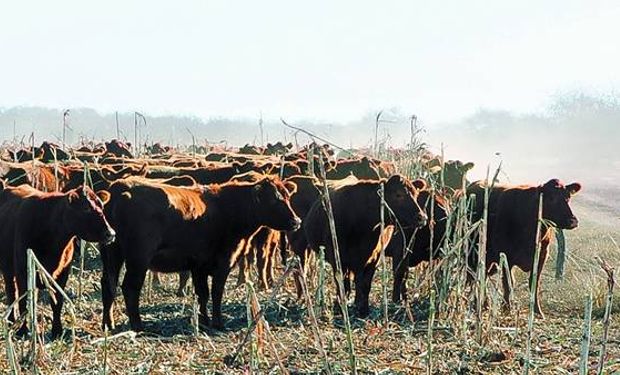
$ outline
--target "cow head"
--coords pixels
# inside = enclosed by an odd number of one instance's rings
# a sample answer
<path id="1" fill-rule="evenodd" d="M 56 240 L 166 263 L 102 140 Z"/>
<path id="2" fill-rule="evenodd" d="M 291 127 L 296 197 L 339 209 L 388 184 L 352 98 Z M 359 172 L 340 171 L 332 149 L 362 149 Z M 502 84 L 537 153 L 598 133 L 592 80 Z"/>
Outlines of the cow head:
<path id="1" fill-rule="evenodd" d="M 131 143 L 125 143 L 115 139 L 109 142 L 105 142 L 105 148 L 107 153 L 115 156 L 120 157 L 133 158 L 133 156 L 129 150 L 131 147 Z"/>
<path id="2" fill-rule="evenodd" d="M 55 160 L 59 161 L 62 160 L 66 160 L 70 159 L 70 155 L 59 147 L 58 145 L 46 141 L 45 140 L 39 148 L 41 153 L 41 160 L 45 162 L 50 162 Z"/>
<path id="3" fill-rule="evenodd" d="M 426 182 L 423 180 L 416 180 L 411 182 L 401 175 L 394 175 L 385 182 L 385 200 L 398 219 L 404 227 L 423 227 L 426 223 L 427 217 L 417 202 L 418 192 L 426 187 Z"/>
<path id="4" fill-rule="evenodd" d="M 571 197 L 582 189 L 580 183 L 573 183 L 565 186 L 557 179 L 553 179 L 538 188 L 543 194 L 543 218 L 554 222 L 557 227 L 561 229 L 575 229 L 578 225 L 578 220 L 573 213 L 569 205 Z"/>
<path id="5" fill-rule="evenodd" d="M 82 239 L 91 242 L 98 242 L 109 243 L 113 241 L 115 237 L 115 231 L 111 228 L 104 215 L 103 210 L 103 206 L 110 199 L 110 194 L 106 191 L 101 191 L 96 194 L 88 187 L 80 187 L 70 191 L 66 195 L 68 206 L 64 214 L 64 222 L 68 230 Z"/>
<path id="6" fill-rule="evenodd" d="M 271 178 L 266 178 L 254 184 L 252 193 L 253 197 L 255 215 L 259 223 L 275 230 L 288 231 L 298 230 L 301 224 L 301 219 L 295 214 L 290 205 L 289 199 L 291 193 L 288 189 L 292 189 L 293 182 L 288 182 L 289 186 L 285 186 L 281 181 Z"/>
<path id="7" fill-rule="evenodd" d="M 461 189 L 466 178 L 467 173 L 474 167 L 474 163 L 471 162 L 465 163 L 459 160 L 449 160 L 444 163 L 444 185 L 453 189 Z M 437 173 L 441 173 L 440 171 Z"/>

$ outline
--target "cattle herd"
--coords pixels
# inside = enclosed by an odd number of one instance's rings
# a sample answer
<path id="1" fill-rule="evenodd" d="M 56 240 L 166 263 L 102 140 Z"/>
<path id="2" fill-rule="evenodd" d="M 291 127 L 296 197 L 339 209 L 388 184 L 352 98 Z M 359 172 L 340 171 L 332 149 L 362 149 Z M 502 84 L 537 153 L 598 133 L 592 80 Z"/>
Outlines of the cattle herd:
<path id="1" fill-rule="evenodd" d="M 257 267 L 260 285 L 270 288 L 279 259 L 284 262 L 293 255 L 299 256 L 301 268 L 308 267 L 307 257 L 320 250 L 334 270 L 338 259 L 344 276 L 343 285 L 347 296 L 355 286 L 355 312 L 360 319 L 368 316 L 371 285 L 382 251 L 392 259 L 394 279 L 392 299 L 397 302 L 406 295 L 405 282 L 408 269 L 432 258 L 441 258 L 444 240 L 452 235 L 450 215 L 461 198 L 470 200 L 468 218 L 473 224 L 487 217 L 487 232 L 473 231 L 467 261 L 474 273 L 478 264 L 478 243 L 486 242 L 486 266 L 489 273 L 496 271 L 501 252 L 505 254 L 510 270 L 515 266 L 527 272 L 533 271 L 535 249 L 540 244 L 538 271 L 542 270 L 554 228 L 573 229 L 579 225 L 569 206 L 570 198 L 582 188 L 578 183 L 565 185 L 556 178 L 538 185 L 514 186 L 467 181 L 465 176 L 474 164 L 443 160 L 427 153 L 417 158 L 419 175 L 400 169 L 398 157 L 388 161 L 366 156 L 337 157 L 330 146 L 312 144 L 293 150 L 293 145 L 278 143 L 266 147 L 246 146 L 235 150 L 197 147 L 183 153 L 157 144 L 144 149 L 143 156 L 132 155 L 132 146 L 117 140 L 71 149 L 45 142 L 39 147 L 5 150 L 0 163 L 1 186 L 0 201 L 0 265 L 4 281 L 7 305 L 12 305 L 27 291 L 27 248 L 31 250 L 60 286 L 65 288 L 77 239 L 98 243 L 102 267 L 101 286 L 104 328 L 114 329 L 112 309 L 123 264 L 126 271 L 120 284 L 131 330 L 143 330 L 139 302 L 147 271 L 179 274 L 181 295 L 190 276 L 198 299 L 200 326 L 222 329 L 225 325 L 221 309 L 225 284 L 232 269 L 239 268 L 239 284 L 244 282 L 251 267 Z M 63 332 L 61 320 L 62 295 L 51 300 L 53 314 L 52 337 L 58 337 Z M 509 304 L 508 287 L 512 273 L 504 273 L 505 302 Z M 13 310 L 21 314 L 27 309 L 24 297 Z M 536 311 L 542 315 L 536 282 Z M 537 219 L 541 195 L 543 224 Z M 478 241 L 479 233 L 486 233 L 486 241 Z M 19 333 L 27 333 L 25 322 Z M 206 310 L 211 297 L 211 314 Z"/>

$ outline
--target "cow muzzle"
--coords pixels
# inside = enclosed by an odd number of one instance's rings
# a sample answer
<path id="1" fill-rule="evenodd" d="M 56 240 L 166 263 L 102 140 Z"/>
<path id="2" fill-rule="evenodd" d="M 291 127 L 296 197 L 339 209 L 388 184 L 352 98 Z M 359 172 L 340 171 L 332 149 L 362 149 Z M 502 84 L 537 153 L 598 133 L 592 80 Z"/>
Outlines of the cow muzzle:
<path id="1" fill-rule="evenodd" d="M 577 218 L 576 217 L 572 217 L 567 223 L 567 225 L 566 229 L 573 229 L 577 228 L 579 223 Z"/>

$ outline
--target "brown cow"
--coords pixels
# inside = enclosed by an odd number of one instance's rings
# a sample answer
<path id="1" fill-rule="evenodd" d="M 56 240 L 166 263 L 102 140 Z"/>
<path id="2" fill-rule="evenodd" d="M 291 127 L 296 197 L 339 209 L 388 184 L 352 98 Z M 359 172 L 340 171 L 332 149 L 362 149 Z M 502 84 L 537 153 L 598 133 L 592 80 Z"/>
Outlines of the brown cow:
<path id="1" fill-rule="evenodd" d="M 89 176 L 89 183 L 92 182 L 92 186 L 95 191 L 107 190 L 110 184 L 114 181 L 120 179 L 127 178 L 131 176 L 142 176 L 146 173 L 145 166 L 138 167 L 133 165 L 125 166 L 117 170 L 113 166 L 109 166 L 92 166 L 88 168 Z M 66 168 L 67 179 L 62 188 L 63 191 L 67 191 L 76 188 L 84 183 L 84 166 L 79 167 L 74 167 Z"/>
<path id="2" fill-rule="evenodd" d="M 267 155 L 282 155 L 287 153 L 293 148 L 293 144 L 292 143 L 284 144 L 280 141 L 279 141 L 274 144 L 268 143 L 265 149 L 264 150 L 264 154 Z"/>
<path id="3" fill-rule="evenodd" d="M 284 180 L 296 184 L 296 192 L 292 195 L 290 200 L 291 206 L 297 215 L 303 219 L 308 213 L 314 204 L 320 197 L 320 187 L 318 178 L 307 176 L 294 176 Z M 308 247 L 306 237 L 303 231 L 288 231 L 285 237 L 287 241 L 281 241 L 280 248 L 282 261 L 286 263 L 286 242 L 290 244 L 291 250 L 295 253 L 300 255 L 302 268 L 304 268 L 307 256 L 306 251 Z M 298 288 L 298 296 L 301 297 L 301 289 Z"/>
<path id="4" fill-rule="evenodd" d="M 444 162 L 442 169 L 441 157 L 437 157 L 425 162 L 425 166 L 429 169 L 429 171 L 436 181 L 441 182 L 443 177 L 443 185 L 454 191 L 461 189 L 468 184 L 466 176 L 469 171 L 474 167 L 474 163 L 470 162 L 464 163 L 459 160 L 449 160 Z"/>
<path id="5" fill-rule="evenodd" d="M 67 168 L 62 166 L 55 167 L 38 162 L 16 163 L 0 162 L 0 177 L 5 181 L 6 185 L 14 186 L 18 186 L 23 184 L 27 184 L 39 190 L 49 192 L 63 189 L 69 177 L 69 173 Z"/>
<path id="6" fill-rule="evenodd" d="M 423 228 L 404 228 L 402 232 L 396 229 L 393 237 L 386 248 L 386 256 L 392 257 L 392 266 L 394 275 L 392 300 L 396 303 L 406 296 L 406 280 L 408 269 L 432 258 L 436 258 L 440 255 L 439 249 L 445 238 L 449 206 L 448 201 L 442 196 L 425 189 L 419 192 L 418 199 L 419 206 L 423 208 L 429 220 Z M 431 230 L 433 238 L 433 245 L 431 253 Z M 431 204 L 431 195 L 433 199 Z"/>
<path id="7" fill-rule="evenodd" d="M 246 144 L 246 145 L 239 149 L 238 152 L 239 154 L 248 155 L 262 155 L 264 151 L 264 148 L 262 147 Z"/>
<path id="8" fill-rule="evenodd" d="M 326 170 L 326 178 L 332 180 L 342 179 L 352 175 L 360 179 L 379 180 L 381 176 L 377 167 L 373 161 L 367 157 L 363 157 L 359 159 L 349 159 L 339 160 L 336 165 Z"/>
<path id="9" fill-rule="evenodd" d="M 553 228 L 544 223 L 541 224 L 540 238 L 536 238 L 539 198 L 542 193 L 543 199 L 542 216 L 544 220 L 552 222 L 558 229 L 575 229 L 578 225 L 578 220 L 574 215 L 569 205 L 571 197 L 582 189 L 578 182 L 564 186 L 558 179 L 553 179 L 540 186 L 523 185 L 517 186 L 495 186 L 490 189 L 488 212 L 487 247 L 486 265 L 490 273 L 495 272 L 499 263 L 500 253 L 505 253 L 510 271 L 510 275 L 505 273 L 503 280 L 505 307 L 509 307 L 509 282 L 512 277 L 512 268 L 516 266 L 526 272 L 533 272 L 534 256 L 537 242 L 540 241 L 540 254 L 537 271 L 535 298 L 535 312 L 543 316 L 539 298 L 540 278 L 548 253 L 548 247 L 552 238 Z M 475 211 L 473 217 L 474 221 L 478 220 L 483 216 L 485 184 L 481 182 L 476 182 L 469 186 L 466 194 L 475 196 Z M 476 265 L 477 254 L 473 251 L 469 265 Z M 530 276 L 530 285 L 534 282 Z"/>
<path id="10" fill-rule="evenodd" d="M 201 168 L 182 168 L 160 167 L 148 167 L 145 176 L 150 179 L 165 179 L 180 176 L 187 176 L 191 177 L 200 184 L 223 183 L 230 180 L 234 176 L 240 173 L 239 166 L 238 164 L 232 164 L 232 165 Z"/>
<path id="11" fill-rule="evenodd" d="M 417 180 L 412 183 L 404 177 L 396 175 L 387 180 L 377 181 L 360 181 L 356 184 L 343 186 L 330 192 L 342 269 L 345 277 L 344 284 L 346 294 L 350 293 L 349 276 L 355 276 L 355 302 L 358 316 L 365 317 L 369 312 L 368 296 L 381 249 L 378 243 L 381 234 L 379 230 L 381 205 L 378 193 L 381 183 L 385 186 L 385 200 L 403 227 L 419 227 L 425 225 L 426 216 L 417 203 L 418 190 L 427 186 L 423 180 Z M 326 259 L 335 270 L 335 261 L 327 215 L 322 202 L 316 201 L 304 219 L 303 226 L 310 248 L 317 252 L 320 246 L 324 246 Z M 385 225 L 392 225 L 396 222 L 391 215 L 385 214 Z"/>
<path id="12" fill-rule="evenodd" d="M 103 327 L 113 328 L 111 309 L 115 295 L 121 265 L 125 262 L 126 270 L 122 288 L 131 328 L 136 331 L 144 329 L 139 312 L 139 298 L 147 269 L 162 272 L 177 272 L 190 270 L 200 306 L 200 325 L 209 326 L 207 310 L 208 292 L 207 276 L 212 276 L 213 327 L 221 329 L 224 325 L 221 309 L 221 303 L 225 283 L 231 268 L 231 261 L 241 239 L 248 237 L 263 225 L 278 230 L 292 230 L 299 227 L 300 220 L 291 209 L 288 199 L 289 194 L 282 182 L 274 178 L 266 178 L 254 183 L 231 182 L 220 185 L 211 185 L 204 187 L 176 187 L 140 181 L 117 181 L 110 187 L 111 201 L 106 210 L 112 224 L 119 229 L 116 243 L 101 247 L 103 270 L 101 283 L 103 303 Z"/>
<path id="13" fill-rule="evenodd" d="M 276 252 L 277 247 L 280 246 L 280 240 L 282 236 L 280 232 L 266 227 L 262 227 L 248 238 L 243 239 L 245 245 L 237 258 L 237 263 L 239 271 L 237 285 L 241 285 L 245 283 L 252 264 L 256 261 L 256 265 L 258 269 L 259 281 L 259 285 L 266 289 L 272 284 L 274 277 L 273 273 L 274 269 Z M 234 176 L 230 181 L 256 182 L 266 177 L 258 172 L 249 172 Z M 293 198 L 298 186 L 285 179 L 284 184 Z"/>
<path id="14" fill-rule="evenodd" d="M 103 204 L 110 198 L 107 192 L 100 193 L 98 198 L 89 188 L 81 188 L 64 193 L 44 193 L 26 185 L 16 187 L 6 187 L 0 194 L 0 241 L 3 245 L 0 249 L 0 267 L 4 278 L 8 305 L 14 303 L 16 296 L 21 296 L 27 290 L 27 267 L 26 263 L 27 249 L 32 249 L 41 263 L 63 289 L 66 284 L 73 253 L 74 241 L 75 236 L 90 242 L 108 242 L 114 239 L 115 233 L 108 223 L 103 213 Z M 58 337 L 62 332 L 61 314 L 63 298 L 59 293 L 51 302 L 53 314 L 52 337 Z M 23 313 L 26 309 L 26 300 L 22 299 L 19 305 L 19 311 Z M 26 333 L 25 324 L 19 333 Z"/>
<path id="15" fill-rule="evenodd" d="M 70 155 L 61 148 L 60 146 L 50 142 L 44 141 L 40 147 L 39 146 L 41 157 L 41 161 L 47 163 L 57 161 L 64 161 L 70 159 Z"/>
<path id="16" fill-rule="evenodd" d="M 237 263 L 239 272 L 238 276 L 237 285 L 243 285 L 247 280 L 251 265 L 256 261 L 256 265 L 258 270 L 259 282 L 260 287 L 266 289 L 272 285 L 274 278 L 274 271 L 276 250 L 280 245 L 282 233 L 267 227 L 263 227 L 246 239 L 244 239 L 245 246 L 237 259 Z"/>
<path id="17" fill-rule="evenodd" d="M 116 139 L 114 139 L 109 142 L 105 142 L 105 150 L 106 148 L 105 156 L 113 156 L 121 158 L 128 158 L 132 160 L 133 156 L 130 151 L 131 145 L 130 143 L 126 143 Z"/>
<path id="18" fill-rule="evenodd" d="M 146 147 L 146 151 L 148 155 L 159 155 L 170 154 L 172 150 L 173 149 L 169 146 L 163 146 L 158 142 Z"/>

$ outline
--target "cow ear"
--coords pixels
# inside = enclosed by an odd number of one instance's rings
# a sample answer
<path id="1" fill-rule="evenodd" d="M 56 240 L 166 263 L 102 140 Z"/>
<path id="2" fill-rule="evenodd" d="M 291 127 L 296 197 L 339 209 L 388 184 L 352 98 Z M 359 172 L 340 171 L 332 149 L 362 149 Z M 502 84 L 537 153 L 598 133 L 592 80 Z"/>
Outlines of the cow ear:
<path id="1" fill-rule="evenodd" d="M 568 192 L 569 192 L 571 196 L 576 194 L 582 189 L 582 185 L 579 183 L 572 183 L 568 185 L 567 184 L 566 188 Z"/>
<path id="2" fill-rule="evenodd" d="M 413 181 L 412 180 L 412 184 L 416 189 L 421 190 L 425 189 L 427 186 L 427 184 L 425 180 L 421 179 L 417 179 Z"/>
<path id="3" fill-rule="evenodd" d="M 473 162 L 469 162 L 465 164 L 464 165 L 463 167 L 465 171 L 468 171 L 474 168 L 475 164 Z"/>
<path id="4" fill-rule="evenodd" d="M 397 174 L 392 176 L 387 180 L 386 186 L 388 187 L 396 185 L 402 185 L 404 184 L 404 180 L 402 176 Z"/>
<path id="5" fill-rule="evenodd" d="M 286 189 L 289 193 L 291 195 L 295 194 L 297 191 L 297 184 L 292 181 L 284 181 L 283 183 Z"/>
<path id="6" fill-rule="evenodd" d="M 99 190 L 96 194 L 101 201 L 103 205 L 106 205 L 109 201 L 111 197 L 111 195 L 108 191 L 102 190 L 100 192 Z"/>
<path id="7" fill-rule="evenodd" d="M 548 189 L 552 189 L 559 188 L 561 185 L 559 180 L 557 179 L 551 179 L 543 185 L 543 188 Z"/>

